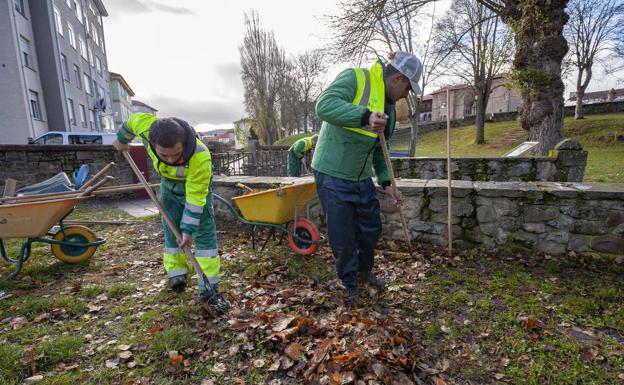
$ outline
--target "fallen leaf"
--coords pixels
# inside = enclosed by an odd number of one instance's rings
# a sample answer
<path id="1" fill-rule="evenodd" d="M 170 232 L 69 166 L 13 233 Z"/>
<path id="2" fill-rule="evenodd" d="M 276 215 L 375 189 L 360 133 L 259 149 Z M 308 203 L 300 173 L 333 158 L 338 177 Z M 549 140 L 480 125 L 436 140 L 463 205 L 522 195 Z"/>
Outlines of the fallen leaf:
<path id="1" fill-rule="evenodd" d="M 347 354 L 335 356 L 331 358 L 332 361 L 341 363 L 348 362 L 354 360 L 358 358 L 360 354 L 356 351 Z"/>
<path id="2" fill-rule="evenodd" d="M 113 358 L 115 359 L 106 360 L 105 365 L 108 368 L 116 368 L 119 364 L 120 358 L 118 357 Z"/>
<path id="3" fill-rule="evenodd" d="M 170 357 L 169 364 L 174 367 L 176 367 L 181 363 L 182 363 L 184 359 L 183 355 L 179 354 L 178 354 L 173 357 Z"/>
<path id="4" fill-rule="evenodd" d="M 254 363 L 252 363 L 255 368 L 261 368 L 265 366 L 265 360 L 261 359 L 257 359 L 252 362 Z"/>
<path id="5" fill-rule="evenodd" d="M 125 361 L 129 359 L 129 358 L 133 356 L 133 354 L 131 351 L 125 350 L 126 351 L 122 351 L 118 353 L 117 354 L 119 358 Z"/>
<path id="6" fill-rule="evenodd" d="M 499 373 L 495 373 L 494 376 L 495 379 L 499 380 L 503 378 L 504 378 L 504 374 Z"/>
<path id="7" fill-rule="evenodd" d="M 280 332 L 284 330 L 289 326 L 291 322 L 295 320 L 294 316 L 287 315 L 289 316 L 283 316 L 276 319 L 271 326 L 273 331 L 278 332 Z"/>
<path id="8" fill-rule="evenodd" d="M 289 356 L 288 357 L 294 361 L 296 361 L 303 356 L 304 352 L 304 347 L 301 345 L 297 343 L 292 343 L 285 349 L 285 353 Z"/>
<path id="9" fill-rule="evenodd" d="M 131 345 L 118 345 L 117 349 L 118 348 L 121 351 L 126 351 L 130 349 Z"/>
<path id="10" fill-rule="evenodd" d="M 312 359 L 311 360 L 307 370 L 303 375 L 309 380 L 310 375 L 316 371 L 316 369 L 320 363 L 328 353 L 333 345 L 333 340 L 329 339 L 324 339 L 316 349 Z"/>
<path id="11" fill-rule="evenodd" d="M 215 363 L 212 369 L 213 372 L 219 374 L 221 374 L 225 372 L 226 370 L 227 369 L 225 364 L 223 363 Z"/>
<path id="12" fill-rule="evenodd" d="M 439 377 L 435 377 L 434 380 L 434 384 L 437 385 L 448 385 L 448 383 L 446 381 Z"/>
<path id="13" fill-rule="evenodd" d="M 271 364 L 271 365 L 268 370 L 271 371 L 275 371 L 279 370 L 281 361 L 279 359 L 275 361 Z"/>

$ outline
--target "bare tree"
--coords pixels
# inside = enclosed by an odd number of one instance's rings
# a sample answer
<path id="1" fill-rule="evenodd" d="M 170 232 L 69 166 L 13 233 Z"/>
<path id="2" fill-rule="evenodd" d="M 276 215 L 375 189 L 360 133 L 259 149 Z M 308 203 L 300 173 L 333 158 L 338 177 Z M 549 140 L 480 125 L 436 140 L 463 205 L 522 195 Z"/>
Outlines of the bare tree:
<path id="1" fill-rule="evenodd" d="M 447 14 L 437 25 L 442 46 L 451 53 L 452 57 L 456 59 L 453 66 L 448 68 L 448 73 L 460 78 L 472 88 L 473 103 L 476 108 L 476 132 L 475 143 L 480 144 L 485 143 L 485 115 L 494 80 L 510 63 L 513 52 L 513 42 L 510 35 L 498 16 L 482 4 L 471 0 L 454 0 Z"/>
<path id="2" fill-rule="evenodd" d="M 567 8 L 570 18 L 564 30 L 570 49 L 571 62 L 577 72 L 576 81 L 576 98 L 575 119 L 583 119 L 582 103 L 583 97 L 593 75 L 594 64 L 598 63 L 608 70 L 608 64 L 602 60 L 607 57 L 608 51 L 616 49 L 620 38 L 617 27 L 624 23 L 624 3 L 620 0 L 571 0 Z"/>
<path id="3" fill-rule="evenodd" d="M 322 77 L 327 68 L 323 51 L 319 49 L 315 49 L 299 55 L 294 62 L 294 69 L 298 87 L 299 101 L 303 128 L 304 132 L 308 131 L 309 126 L 312 121 L 311 117 L 314 116 L 314 105 L 323 88 L 323 84 Z M 313 124 L 310 128 L 314 129 Z"/>
<path id="4" fill-rule="evenodd" d="M 250 15 L 244 14 L 246 29 L 242 44 L 239 48 L 242 69 L 241 73 L 245 92 L 245 103 L 247 111 L 254 120 L 257 133 L 262 142 L 270 145 L 280 136 L 278 112 L 279 93 L 283 86 L 288 70 L 288 63 L 283 50 L 277 45 L 273 33 L 265 30 L 261 26 L 257 12 L 252 11 Z"/>
<path id="5" fill-rule="evenodd" d="M 565 9 L 569 0 L 476 0 L 496 12 L 514 33 L 515 49 L 511 79 L 521 95 L 522 101 L 518 116 L 519 124 L 529 132 L 529 139 L 540 142 L 535 149 L 536 154 L 545 155 L 563 138 L 563 125 L 564 103 L 563 97 L 564 85 L 561 76 L 562 62 L 569 48 L 563 34 L 564 26 L 568 19 Z"/>
<path id="6" fill-rule="evenodd" d="M 328 17 L 328 25 L 334 32 L 334 38 L 329 50 L 338 59 L 352 61 L 359 65 L 365 60 L 386 57 L 388 53 L 399 50 L 419 54 L 424 66 L 421 90 L 421 100 L 426 84 L 434 77 L 433 73 L 438 64 L 445 58 L 436 51 L 431 49 L 431 40 L 418 41 L 422 34 L 421 22 L 425 5 L 436 2 L 434 0 L 356 0 L 340 2 L 340 15 Z M 416 95 L 411 95 L 407 100 L 412 129 L 409 153 L 414 155 L 418 127 L 419 111 L 418 99 Z"/>

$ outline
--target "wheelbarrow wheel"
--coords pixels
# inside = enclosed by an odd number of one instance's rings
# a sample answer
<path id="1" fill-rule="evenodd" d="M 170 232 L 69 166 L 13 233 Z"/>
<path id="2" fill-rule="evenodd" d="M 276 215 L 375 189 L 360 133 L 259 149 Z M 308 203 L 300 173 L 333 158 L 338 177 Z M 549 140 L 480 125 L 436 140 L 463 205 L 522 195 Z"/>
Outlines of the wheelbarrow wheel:
<path id="1" fill-rule="evenodd" d="M 317 241 L 321 239 L 319 230 L 317 228 L 313 223 L 306 219 L 301 218 L 296 221 L 296 224 L 292 222 L 288 228 L 288 240 L 290 248 L 298 254 L 303 255 L 312 255 L 319 247 L 319 243 L 314 243 L 306 242 L 306 240 Z M 297 235 L 296 239 L 293 235 Z"/>
<path id="2" fill-rule="evenodd" d="M 65 242 L 65 244 L 52 244 L 51 249 L 54 256 L 62 262 L 70 264 L 75 264 L 89 259 L 95 253 L 97 246 L 79 246 L 82 244 L 92 243 L 98 240 L 96 236 L 89 228 L 82 226 L 68 226 L 64 228 L 64 230 L 56 233 L 53 237 L 54 240 Z M 76 244 L 76 245 L 66 244 L 71 243 Z"/>

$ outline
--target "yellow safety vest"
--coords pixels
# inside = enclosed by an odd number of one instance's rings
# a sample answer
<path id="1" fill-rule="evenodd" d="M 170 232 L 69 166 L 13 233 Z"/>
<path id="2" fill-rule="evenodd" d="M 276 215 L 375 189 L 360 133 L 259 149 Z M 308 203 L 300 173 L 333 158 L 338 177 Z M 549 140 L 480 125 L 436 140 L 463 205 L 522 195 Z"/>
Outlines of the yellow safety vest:
<path id="1" fill-rule="evenodd" d="M 365 106 L 372 112 L 378 112 L 383 113 L 385 109 L 385 86 L 383 77 L 384 73 L 382 64 L 376 61 L 369 69 L 353 68 L 356 76 L 357 86 L 357 92 L 352 104 L 356 105 Z M 365 128 L 342 127 L 353 132 L 375 138 L 379 135 Z"/>

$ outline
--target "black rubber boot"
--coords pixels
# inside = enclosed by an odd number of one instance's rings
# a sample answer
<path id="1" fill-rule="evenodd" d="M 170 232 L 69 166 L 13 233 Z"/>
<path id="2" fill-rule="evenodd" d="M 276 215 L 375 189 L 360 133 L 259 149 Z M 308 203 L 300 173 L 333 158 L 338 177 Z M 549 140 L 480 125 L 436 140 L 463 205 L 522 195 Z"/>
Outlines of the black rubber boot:
<path id="1" fill-rule="evenodd" d="M 381 291 L 386 291 L 386 283 L 383 279 L 376 276 L 371 270 L 367 272 L 358 272 L 358 278 L 359 282 L 364 284 L 368 284 L 376 288 Z"/>
<path id="2" fill-rule="evenodd" d="M 180 293 L 184 291 L 186 286 L 186 275 L 178 275 L 180 276 L 175 276 L 170 278 L 168 283 L 170 288 L 175 292 Z"/>
<path id="3" fill-rule="evenodd" d="M 359 296 L 357 287 L 347 287 L 347 295 L 344 302 L 345 302 L 345 306 L 348 308 L 352 308 L 360 306 L 359 305 Z"/>

